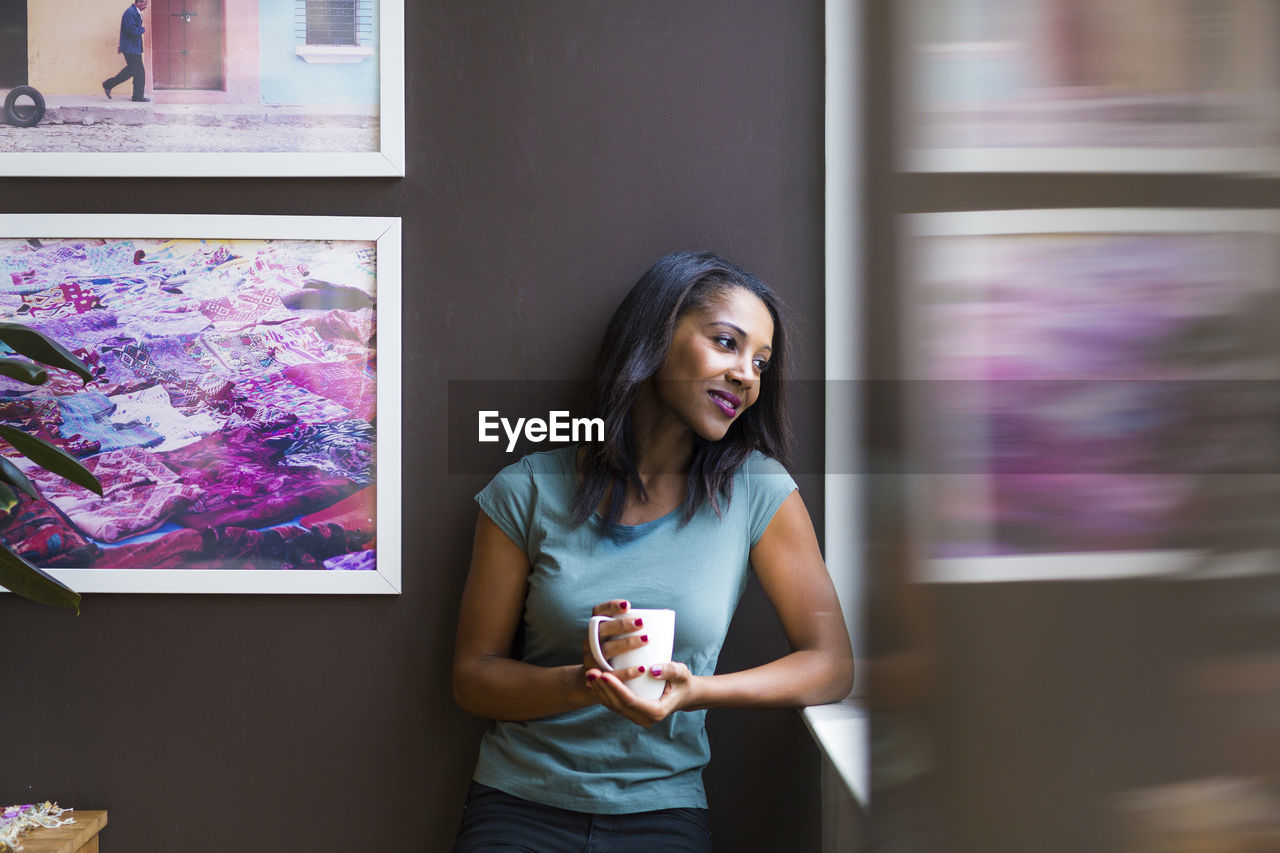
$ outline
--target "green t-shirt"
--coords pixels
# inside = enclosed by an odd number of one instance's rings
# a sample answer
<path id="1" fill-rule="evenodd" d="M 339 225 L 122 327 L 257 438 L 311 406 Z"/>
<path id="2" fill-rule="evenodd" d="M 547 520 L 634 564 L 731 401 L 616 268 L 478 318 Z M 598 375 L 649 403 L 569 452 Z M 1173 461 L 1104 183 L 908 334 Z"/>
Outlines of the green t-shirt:
<path id="1" fill-rule="evenodd" d="M 502 470 L 475 499 L 484 513 L 527 554 L 532 568 L 523 618 L 525 662 L 548 667 L 582 663 L 581 647 L 593 606 L 604 601 L 624 597 L 636 608 L 668 608 L 676 611 L 674 658 L 697 675 L 713 674 L 727 629 L 747 581 L 750 548 L 759 540 L 779 506 L 797 486 L 779 462 L 755 452 L 736 473 L 730 502 L 722 500 L 720 517 L 706 500 L 688 524 L 680 526 L 683 508 L 642 525 L 618 526 L 606 537 L 598 515 L 576 528 L 571 521 L 571 504 L 577 486 L 575 446 L 530 455 Z M 701 772 L 709 758 L 704 711 L 679 711 L 647 730 L 598 705 L 531 721 L 495 721 L 482 740 L 475 781 L 531 801 L 581 812 L 617 814 L 681 807 L 707 807 Z"/>

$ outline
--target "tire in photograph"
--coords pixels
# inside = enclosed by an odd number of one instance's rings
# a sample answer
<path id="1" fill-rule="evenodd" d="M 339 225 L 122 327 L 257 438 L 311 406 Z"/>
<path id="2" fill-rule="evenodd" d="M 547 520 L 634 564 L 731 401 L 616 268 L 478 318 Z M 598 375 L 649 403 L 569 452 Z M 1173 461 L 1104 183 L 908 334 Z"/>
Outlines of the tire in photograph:
<path id="1" fill-rule="evenodd" d="M 13 88 L 4 99 L 3 115 L 6 122 L 19 127 L 31 127 L 36 125 L 44 116 L 46 108 L 45 100 L 40 92 L 33 87 L 24 85 Z M 29 99 L 24 102 L 19 102 L 24 98 Z"/>

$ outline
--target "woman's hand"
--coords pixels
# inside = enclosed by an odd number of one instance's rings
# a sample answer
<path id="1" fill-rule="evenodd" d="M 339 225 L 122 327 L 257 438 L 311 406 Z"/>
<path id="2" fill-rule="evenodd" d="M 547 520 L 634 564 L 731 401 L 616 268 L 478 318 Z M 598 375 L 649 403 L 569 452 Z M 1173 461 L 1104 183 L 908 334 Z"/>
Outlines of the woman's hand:
<path id="1" fill-rule="evenodd" d="M 625 599 L 616 599 L 596 605 L 592 610 L 592 616 L 606 616 L 612 618 L 601 623 L 599 629 L 601 650 L 607 661 L 622 653 L 644 646 L 648 641 L 648 637 L 643 634 L 620 639 L 620 635 L 643 631 L 643 621 L 639 618 L 621 618 L 631 606 Z M 591 653 L 589 637 L 584 637 L 582 645 L 584 673 L 595 668 L 599 672 L 599 664 Z M 637 667 L 616 670 L 622 678 L 630 678 L 642 672 Z"/>
<path id="2" fill-rule="evenodd" d="M 644 667 L 639 667 L 613 672 L 603 672 L 597 668 L 589 668 L 586 673 L 588 691 L 604 706 L 638 725 L 647 728 L 661 721 L 674 712 L 693 705 L 699 679 L 691 673 L 685 664 L 674 662 L 652 665 L 650 675 L 666 682 L 662 696 L 656 701 L 642 698 L 629 689 L 622 680 L 644 673 Z"/>
<path id="3" fill-rule="evenodd" d="M 583 670 L 589 694 L 600 704 L 644 727 L 651 726 L 685 705 L 693 677 L 684 664 L 668 663 L 653 665 L 651 675 L 667 682 L 662 697 L 656 701 L 639 697 L 624 682 L 646 673 L 643 666 L 626 667 L 607 672 L 601 669 L 591 652 L 589 639 L 583 639 Z M 591 615 L 612 617 L 599 625 L 601 650 L 606 660 L 628 651 L 642 647 L 648 642 L 641 617 L 631 618 L 625 616 L 631 605 L 625 599 L 615 599 L 596 605 Z M 620 635 L 634 634 L 628 638 Z"/>

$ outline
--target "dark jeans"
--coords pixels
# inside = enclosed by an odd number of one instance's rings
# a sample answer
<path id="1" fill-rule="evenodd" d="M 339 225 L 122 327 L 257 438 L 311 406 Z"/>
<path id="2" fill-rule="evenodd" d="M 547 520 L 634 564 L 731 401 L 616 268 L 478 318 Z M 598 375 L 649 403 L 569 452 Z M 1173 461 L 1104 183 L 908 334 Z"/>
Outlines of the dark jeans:
<path id="1" fill-rule="evenodd" d="M 622 815 L 595 815 L 536 804 L 472 781 L 453 853 L 472 853 L 476 851 L 522 851 L 526 853 L 685 853 L 712 853 L 708 811 L 697 808 L 676 808 Z"/>
<path id="2" fill-rule="evenodd" d="M 145 69 L 141 54 L 124 54 L 126 66 L 115 76 L 103 82 L 106 89 L 112 89 L 131 77 L 133 78 L 133 91 L 132 98 L 139 101 L 144 95 L 146 79 Z"/>

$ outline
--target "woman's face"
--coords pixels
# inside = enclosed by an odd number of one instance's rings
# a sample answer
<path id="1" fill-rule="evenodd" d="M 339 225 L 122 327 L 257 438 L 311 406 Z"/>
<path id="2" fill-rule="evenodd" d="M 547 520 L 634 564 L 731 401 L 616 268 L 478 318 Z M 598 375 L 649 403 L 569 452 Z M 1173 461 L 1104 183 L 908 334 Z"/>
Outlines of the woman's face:
<path id="1" fill-rule="evenodd" d="M 735 287 L 720 294 L 708 307 L 689 311 L 678 320 L 668 355 L 654 377 L 654 386 L 659 401 L 702 438 L 713 441 L 723 438 L 732 423 L 758 399 L 762 374 L 772 355 L 773 321 L 765 303 L 746 289 Z"/>

